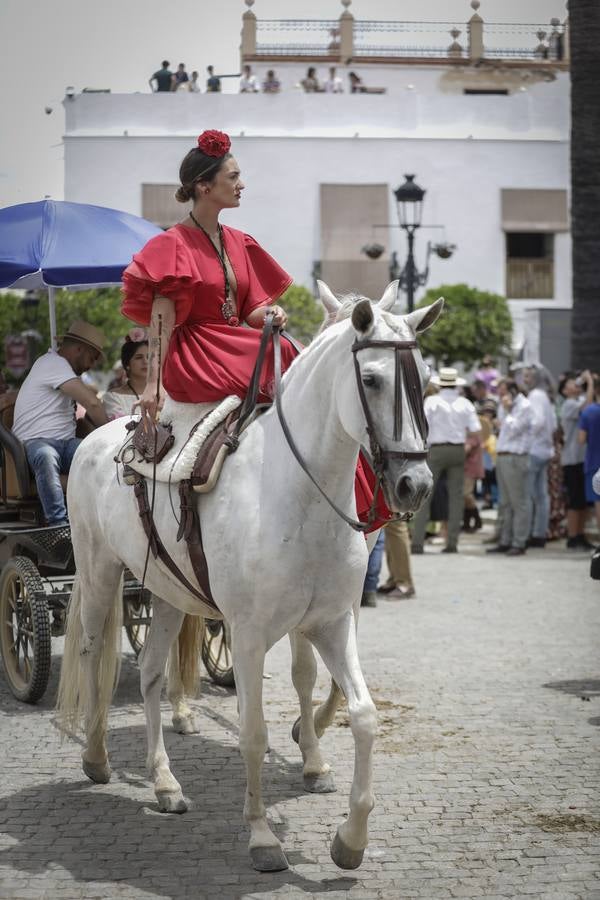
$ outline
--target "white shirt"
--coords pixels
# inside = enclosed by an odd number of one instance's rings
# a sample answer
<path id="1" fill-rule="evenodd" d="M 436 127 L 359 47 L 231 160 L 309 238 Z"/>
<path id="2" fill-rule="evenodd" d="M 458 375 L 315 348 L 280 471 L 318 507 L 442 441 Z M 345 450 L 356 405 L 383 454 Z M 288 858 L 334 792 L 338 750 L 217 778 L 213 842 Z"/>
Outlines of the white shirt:
<path id="1" fill-rule="evenodd" d="M 469 400 L 459 394 L 455 388 L 443 388 L 439 393 L 426 398 L 424 403 L 424 407 L 429 426 L 429 432 L 428 441 L 430 445 L 450 443 L 464 445 L 468 432 L 477 432 L 481 431 L 481 425 L 474 406 Z"/>
<path id="2" fill-rule="evenodd" d="M 324 88 L 326 92 L 338 93 L 342 93 L 344 91 L 342 79 L 337 76 L 332 79 L 328 79 L 325 83 Z"/>
<path id="3" fill-rule="evenodd" d="M 239 88 L 239 92 L 258 92 L 259 88 L 258 87 L 257 81 L 255 76 L 251 74 L 250 76 L 243 75 L 240 79 Z"/>
<path id="4" fill-rule="evenodd" d="M 76 406 L 74 400 L 59 389 L 62 384 L 77 377 L 68 361 L 51 348 L 47 353 L 37 359 L 19 391 L 15 406 L 12 431 L 19 440 L 24 441 L 36 438 L 50 438 L 65 440 L 75 437 L 76 425 L 75 414 Z"/>
<path id="5" fill-rule="evenodd" d="M 519 393 L 514 400 L 510 412 L 505 411 L 501 419 L 500 431 L 497 439 L 496 448 L 497 453 L 529 454 L 530 450 L 533 414 L 529 400 Z"/>
<path id="6" fill-rule="evenodd" d="M 136 397 L 131 394 L 123 394 L 111 391 L 106 391 L 102 397 L 102 402 L 109 420 L 125 416 L 129 416 L 133 415 L 132 408 L 137 401 Z"/>
<path id="7" fill-rule="evenodd" d="M 540 388 L 535 388 L 527 395 L 533 414 L 531 447 L 529 452 L 533 455 L 545 460 L 551 459 L 554 453 L 553 435 L 557 427 L 557 419 L 555 411 L 546 392 Z"/>

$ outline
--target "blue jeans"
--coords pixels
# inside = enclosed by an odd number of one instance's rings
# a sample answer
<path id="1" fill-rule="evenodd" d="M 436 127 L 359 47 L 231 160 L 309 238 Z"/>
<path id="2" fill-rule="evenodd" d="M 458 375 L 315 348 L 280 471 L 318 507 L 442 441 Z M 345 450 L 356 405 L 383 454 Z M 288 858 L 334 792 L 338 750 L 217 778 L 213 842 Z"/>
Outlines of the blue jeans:
<path id="1" fill-rule="evenodd" d="M 531 525 L 531 537 L 545 539 L 548 530 L 550 507 L 547 472 L 549 461 L 530 454 L 529 458 L 528 487 L 529 496 L 533 505 Z"/>
<path id="2" fill-rule="evenodd" d="M 25 448 L 28 461 L 34 474 L 38 493 L 43 509 L 46 520 L 49 525 L 61 525 L 68 524 L 68 517 L 62 487 L 59 475 L 68 473 L 76 450 L 80 443 L 80 439 L 72 438 L 67 440 L 39 438 L 25 441 Z"/>
<path id="3" fill-rule="evenodd" d="M 376 543 L 371 552 L 369 557 L 367 573 L 364 584 L 364 592 L 372 592 L 376 591 L 380 572 L 382 564 L 382 559 L 384 548 L 384 531 L 381 529 Z"/>

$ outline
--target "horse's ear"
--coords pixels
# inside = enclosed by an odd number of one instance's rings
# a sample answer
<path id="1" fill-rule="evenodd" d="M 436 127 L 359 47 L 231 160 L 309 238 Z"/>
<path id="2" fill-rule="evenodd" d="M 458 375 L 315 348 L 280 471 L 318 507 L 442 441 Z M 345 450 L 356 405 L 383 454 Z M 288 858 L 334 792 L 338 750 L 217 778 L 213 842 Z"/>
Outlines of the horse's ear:
<path id="1" fill-rule="evenodd" d="M 317 280 L 317 284 L 319 292 L 319 297 L 328 314 L 331 318 L 335 318 L 342 305 L 340 301 L 336 298 L 328 286 L 323 281 Z"/>
<path id="2" fill-rule="evenodd" d="M 388 285 L 383 295 L 378 304 L 378 308 L 383 311 L 391 311 L 397 300 L 398 292 L 399 280 L 395 280 Z"/>
<path id="3" fill-rule="evenodd" d="M 428 307 L 417 309 L 405 316 L 405 321 L 409 324 L 416 334 L 423 332 L 433 325 L 441 313 L 444 305 L 444 298 L 441 297 Z"/>
<path id="4" fill-rule="evenodd" d="M 362 299 L 356 303 L 353 308 L 351 318 L 354 329 L 363 337 L 367 336 L 373 328 L 374 320 L 374 312 L 371 303 L 368 299 Z"/>

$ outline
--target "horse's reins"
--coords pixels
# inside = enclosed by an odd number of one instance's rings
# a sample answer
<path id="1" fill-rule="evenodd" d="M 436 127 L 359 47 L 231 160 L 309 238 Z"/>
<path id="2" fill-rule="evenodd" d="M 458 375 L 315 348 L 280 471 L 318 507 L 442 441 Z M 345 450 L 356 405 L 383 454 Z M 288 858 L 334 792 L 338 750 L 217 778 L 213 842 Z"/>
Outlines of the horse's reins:
<path id="1" fill-rule="evenodd" d="M 422 460 L 427 458 L 428 452 L 426 444 L 428 428 L 424 410 L 420 378 L 412 352 L 417 346 L 416 341 L 355 340 L 352 349 L 358 391 L 366 422 L 370 445 L 370 459 L 376 480 L 375 488 L 366 524 L 351 518 L 330 499 L 311 473 L 294 440 L 282 410 L 281 369 L 281 350 L 279 329 L 271 323 L 274 352 L 275 404 L 281 427 L 291 452 L 305 473 L 334 511 L 356 531 L 365 532 L 372 524 L 375 518 L 377 500 L 389 459 L 393 458 Z M 409 409 L 423 441 L 424 449 L 420 451 L 400 451 L 384 449 L 379 440 L 362 381 L 360 366 L 357 356 L 358 352 L 369 347 L 389 347 L 395 350 L 395 383 L 394 440 L 400 440 L 402 432 L 402 374 L 405 380 Z M 411 513 L 393 515 L 392 520 L 406 520 L 412 517 Z"/>

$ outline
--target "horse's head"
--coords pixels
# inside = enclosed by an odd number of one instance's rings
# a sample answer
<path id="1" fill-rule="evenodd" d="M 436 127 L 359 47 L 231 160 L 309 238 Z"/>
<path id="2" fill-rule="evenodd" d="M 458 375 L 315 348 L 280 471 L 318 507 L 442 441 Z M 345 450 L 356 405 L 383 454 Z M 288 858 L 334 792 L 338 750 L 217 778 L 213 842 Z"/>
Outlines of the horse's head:
<path id="1" fill-rule="evenodd" d="M 344 430 L 370 453 L 375 470 L 380 472 L 386 501 L 390 509 L 398 513 L 415 512 L 431 493 L 433 482 L 427 462 L 427 426 L 423 406 L 423 394 L 429 379 L 430 371 L 416 345 L 416 337 L 435 322 L 443 307 L 443 297 L 430 306 L 405 315 L 393 315 L 390 311 L 396 301 L 398 282 L 391 283 L 378 303 L 354 295 L 338 300 L 324 283 L 319 282 L 320 298 L 327 311 L 326 325 L 347 318 L 351 319 L 353 337 L 352 352 L 348 354 L 348 363 L 339 371 L 335 386 L 339 416 Z"/>

